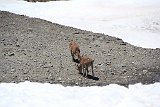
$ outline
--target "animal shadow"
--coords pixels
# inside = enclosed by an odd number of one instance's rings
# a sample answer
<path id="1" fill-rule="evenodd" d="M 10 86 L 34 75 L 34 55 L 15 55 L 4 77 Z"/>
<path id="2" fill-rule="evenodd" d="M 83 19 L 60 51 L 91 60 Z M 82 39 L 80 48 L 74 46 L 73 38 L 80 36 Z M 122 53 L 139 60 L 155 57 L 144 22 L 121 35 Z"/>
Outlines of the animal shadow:
<path id="1" fill-rule="evenodd" d="M 89 74 L 87 76 L 88 79 L 92 79 L 98 81 L 100 79 L 97 77 L 93 76 Z"/>
<path id="2" fill-rule="evenodd" d="M 100 79 L 97 77 L 93 76 L 89 74 L 88 74 L 86 78 L 98 81 Z M 78 73 L 82 75 L 84 74 L 82 73 Z"/>

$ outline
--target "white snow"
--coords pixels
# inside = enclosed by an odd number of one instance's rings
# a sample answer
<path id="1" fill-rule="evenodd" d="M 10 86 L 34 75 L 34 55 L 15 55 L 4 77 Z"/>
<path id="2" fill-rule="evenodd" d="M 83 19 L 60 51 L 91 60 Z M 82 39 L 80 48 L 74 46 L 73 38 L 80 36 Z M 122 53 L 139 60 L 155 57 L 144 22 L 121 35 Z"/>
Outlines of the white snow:
<path id="1" fill-rule="evenodd" d="M 45 3 L 30 3 L 20 0 L 1 0 L 0 3 L 0 10 L 4 10 L 33 17 L 41 18 L 47 20 L 64 25 L 70 26 L 82 29 L 105 34 L 118 37 L 134 45 L 146 48 L 160 48 L 160 12 L 160 0 L 119 0 L 121 1 L 113 0 L 82 0 L 60 1 L 53 1 Z"/>
<path id="2" fill-rule="evenodd" d="M 0 0 L 0 10 L 10 11 L 11 12 L 44 19 L 57 23 L 78 28 L 88 30 L 95 32 L 103 33 L 121 38 L 125 41 L 137 46 L 148 48 L 160 48 L 160 0 L 99 0 L 83 0 L 61 1 L 55 1 L 44 3 L 28 3 L 24 1 L 20 0 Z M 156 83 L 148 85 L 137 84 L 133 85 L 129 85 L 129 89 L 124 87 L 116 84 L 112 84 L 107 86 L 100 87 L 96 86 L 88 87 L 66 87 L 56 84 L 23 82 L 18 84 L 12 83 L 0 83 L 0 107 L 67 107 L 131 107 L 160 107 L 160 83 Z"/>
<path id="3" fill-rule="evenodd" d="M 89 87 L 65 87 L 57 84 L 52 84 L 52 85 L 47 83 L 43 84 L 39 83 L 24 82 L 19 84 L 11 83 L 1 83 L 0 86 L 0 107 L 67 107 L 119 107 L 160 107 L 160 102 L 159 104 L 160 96 L 160 83 L 156 83 L 151 85 L 140 85 L 142 84 L 131 85 L 127 88 L 114 84 L 102 87 L 95 86 Z"/>

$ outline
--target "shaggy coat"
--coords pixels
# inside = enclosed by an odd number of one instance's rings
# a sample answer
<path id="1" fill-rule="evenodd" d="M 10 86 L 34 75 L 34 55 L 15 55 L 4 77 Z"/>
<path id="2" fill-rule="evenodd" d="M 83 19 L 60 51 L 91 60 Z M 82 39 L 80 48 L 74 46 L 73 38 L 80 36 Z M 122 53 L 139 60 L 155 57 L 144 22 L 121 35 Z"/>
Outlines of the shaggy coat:
<path id="1" fill-rule="evenodd" d="M 69 45 L 70 52 L 72 57 L 72 60 L 75 61 L 75 56 L 77 56 L 77 58 L 79 53 L 80 55 L 80 51 L 79 46 L 74 40 L 72 40 Z"/>
<path id="2" fill-rule="evenodd" d="M 91 66 L 92 72 L 92 76 L 94 76 L 93 67 L 94 60 L 90 58 L 87 56 L 80 56 L 80 54 L 78 54 L 78 58 L 80 59 L 80 64 L 78 65 L 78 69 L 80 73 L 83 73 L 83 76 L 87 77 L 89 72 L 88 67 Z"/>

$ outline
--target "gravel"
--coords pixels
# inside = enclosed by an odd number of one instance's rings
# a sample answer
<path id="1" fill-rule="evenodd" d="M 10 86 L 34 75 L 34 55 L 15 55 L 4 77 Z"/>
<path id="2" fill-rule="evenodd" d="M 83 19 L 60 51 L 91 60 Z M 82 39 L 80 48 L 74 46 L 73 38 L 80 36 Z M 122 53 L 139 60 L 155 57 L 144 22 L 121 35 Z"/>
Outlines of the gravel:
<path id="1" fill-rule="evenodd" d="M 74 28 L 61 25 L 40 19 L 27 17 L 28 16 L 14 14 L 4 11 L 0 11 L 0 82 L 7 83 L 17 83 L 25 81 L 37 82 L 46 83 L 57 84 L 61 84 L 65 86 L 102 86 L 110 84 L 119 84 L 125 86 L 132 84 L 138 83 L 149 84 L 157 82 L 160 82 L 160 49 L 148 49 L 137 47 L 125 42 L 121 39 L 98 33 L 95 33 Z M 90 57 L 94 59 L 94 69 L 95 77 L 92 76 L 90 71 L 88 77 L 84 77 L 80 74 L 79 74 L 75 64 L 72 60 L 69 49 L 69 43 L 72 38 L 74 38 L 80 46 L 81 54 L 86 54 Z"/>

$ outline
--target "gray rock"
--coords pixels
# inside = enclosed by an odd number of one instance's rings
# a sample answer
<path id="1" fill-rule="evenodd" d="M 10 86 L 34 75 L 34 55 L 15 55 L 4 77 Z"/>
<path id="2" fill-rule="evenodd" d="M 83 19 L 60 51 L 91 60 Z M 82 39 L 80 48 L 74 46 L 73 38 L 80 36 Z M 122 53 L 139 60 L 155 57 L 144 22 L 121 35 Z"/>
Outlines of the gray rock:
<path id="1" fill-rule="evenodd" d="M 40 82 L 44 83 L 45 82 L 57 84 L 61 84 L 65 86 L 72 86 L 76 85 L 81 86 L 90 86 L 94 85 L 101 86 L 110 84 L 114 83 L 126 86 L 129 84 L 142 83 L 148 84 L 160 81 L 160 49 L 147 49 L 139 47 L 134 46 L 125 42 L 121 39 L 98 33 L 95 33 L 74 28 L 70 27 L 64 26 L 47 21 L 35 18 L 30 18 L 26 16 L 22 15 L 18 15 L 4 11 L 0 11 L 0 27 L 0 36 L 0 72 L 0 82 L 21 82 L 25 80 L 27 81 Z M 76 68 L 76 63 L 72 61 L 69 49 L 69 43 L 73 36 L 80 47 L 81 54 L 86 54 L 95 60 L 93 69 L 95 74 L 94 78 L 91 74 L 91 69 L 89 66 L 89 76 L 85 78 L 79 72 Z"/>

